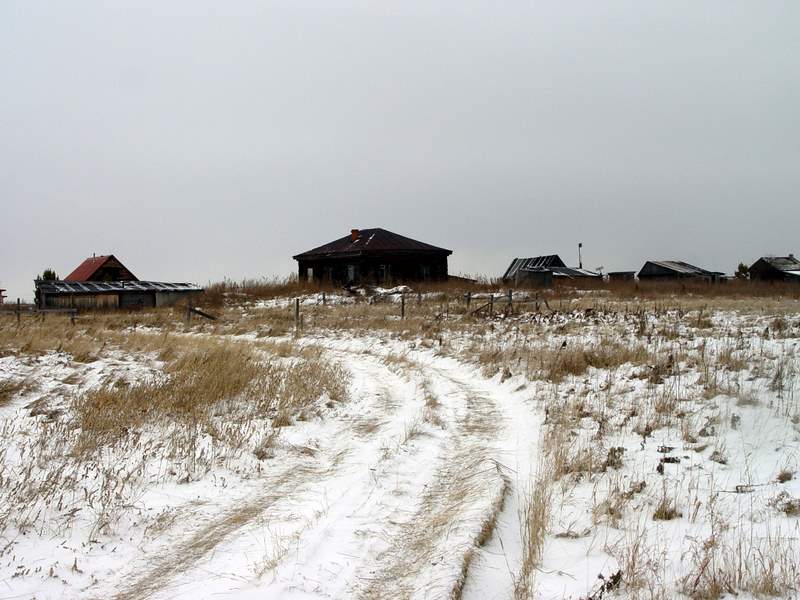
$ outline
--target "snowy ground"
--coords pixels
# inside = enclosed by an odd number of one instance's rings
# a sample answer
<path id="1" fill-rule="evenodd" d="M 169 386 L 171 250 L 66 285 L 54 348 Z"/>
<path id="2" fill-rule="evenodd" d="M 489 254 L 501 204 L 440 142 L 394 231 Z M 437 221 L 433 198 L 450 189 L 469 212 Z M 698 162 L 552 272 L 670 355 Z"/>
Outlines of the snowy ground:
<path id="1" fill-rule="evenodd" d="M 383 324 L 354 328 L 346 311 L 357 308 L 326 297 L 326 310 L 342 311 L 342 326 L 308 327 L 301 335 L 265 338 L 253 312 L 292 309 L 290 298 L 242 308 L 252 333 L 237 326 L 174 331 L 173 338 L 188 346 L 210 338 L 251 346 L 263 362 L 284 371 L 330 362 L 349 374 L 346 399 L 334 402 L 324 396 L 296 413 L 240 416 L 235 402 L 248 403 L 247 394 L 219 407 L 204 426 L 145 422 L 87 454 L 72 411 L 75 399 L 102 386 L 123 389 L 164 378 L 169 357 L 124 343 L 125 338 L 162 340 L 158 326 L 120 333 L 96 361 L 76 362 L 68 353 L 11 351 L 0 359 L 1 497 L 0 598 L 484 598 L 721 597 L 725 594 L 795 596 L 800 578 L 800 409 L 796 397 L 800 320 L 795 304 L 773 314 L 760 310 L 688 310 L 641 306 L 602 310 L 549 311 L 475 319 L 436 312 L 400 327 L 390 306 Z M 237 429 L 225 428 L 235 411 Z"/>

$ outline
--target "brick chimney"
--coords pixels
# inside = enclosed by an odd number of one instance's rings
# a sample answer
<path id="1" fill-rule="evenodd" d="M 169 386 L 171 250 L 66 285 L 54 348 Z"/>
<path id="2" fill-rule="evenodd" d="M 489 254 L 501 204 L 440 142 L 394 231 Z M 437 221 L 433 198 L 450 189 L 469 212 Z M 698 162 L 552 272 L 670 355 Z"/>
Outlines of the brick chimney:
<path id="1" fill-rule="evenodd" d="M 359 229 L 351 229 L 351 241 L 354 242 L 360 237 L 360 233 Z"/>

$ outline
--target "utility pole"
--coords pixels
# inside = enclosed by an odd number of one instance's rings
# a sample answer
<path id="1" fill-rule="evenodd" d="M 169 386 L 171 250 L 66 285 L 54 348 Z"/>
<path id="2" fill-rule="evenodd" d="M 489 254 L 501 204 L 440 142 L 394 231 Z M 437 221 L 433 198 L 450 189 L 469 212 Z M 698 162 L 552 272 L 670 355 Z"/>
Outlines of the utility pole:
<path id="1" fill-rule="evenodd" d="M 578 250 L 579 264 L 579 268 L 582 269 L 582 257 L 581 255 L 582 243 L 578 243 Z"/>

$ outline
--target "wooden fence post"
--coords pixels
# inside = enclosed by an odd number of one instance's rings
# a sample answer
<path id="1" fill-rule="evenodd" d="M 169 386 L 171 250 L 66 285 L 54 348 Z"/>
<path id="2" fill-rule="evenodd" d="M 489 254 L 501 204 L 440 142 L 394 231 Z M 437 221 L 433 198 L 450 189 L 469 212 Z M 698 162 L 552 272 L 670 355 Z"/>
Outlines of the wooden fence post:
<path id="1" fill-rule="evenodd" d="M 490 315 L 493 315 L 494 311 L 494 294 L 492 293 L 490 294 L 489 309 Z"/>
<path id="2" fill-rule="evenodd" d="M 405 294 L 401 294 L 401 319 L 405 319 Z"/>
<path id="3" fill-rule="evenodd" d="M 513 303 L 513 290 L 509 288 L 508 293 L 508 306 L 509 310 L 512 309 Z"/>
<path id="4" fill-rule="evenodd" d="M 418 292 L 417 297 L 417 305 L 420 306 L 422 305 L 422 293 L 420 292 Z"/>
<path id="5" fill-rule="evenodd" d="M 17 298 L 16 309 L 17 322 L 18 328 L 20 325 L 21 317 L 21 313 L 20 298 Z"/>
<path id="6" fill-rule="evenodd" d="M 294 317 L 295 325 L 295 329 L 299 329 L 300 321 L 300 300 L 299 298 L 295 298 Z"/>
<path id="7" fill-rule="evenodd" d="M 322 303 L 324 307 L 326 304 L 326 294 L 323 290 L 322 295 Z"/>

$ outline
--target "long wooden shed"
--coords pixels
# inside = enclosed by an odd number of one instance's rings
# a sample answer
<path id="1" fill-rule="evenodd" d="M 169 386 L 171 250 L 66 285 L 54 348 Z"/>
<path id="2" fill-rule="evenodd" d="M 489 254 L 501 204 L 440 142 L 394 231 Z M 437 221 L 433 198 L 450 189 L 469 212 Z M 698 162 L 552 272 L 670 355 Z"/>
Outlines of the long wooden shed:
<path id="1" fill-rule="evenodd" d="M 109 309 L 114 308 L 148 308 L 172 305 L 182 300 L 187 300 L 203 292 L 202 288 L 190 283 L 173 283 L 142 281 L 94 282 L 79 282 L 36 280 L 36 304 L 41 308 Z"/>

